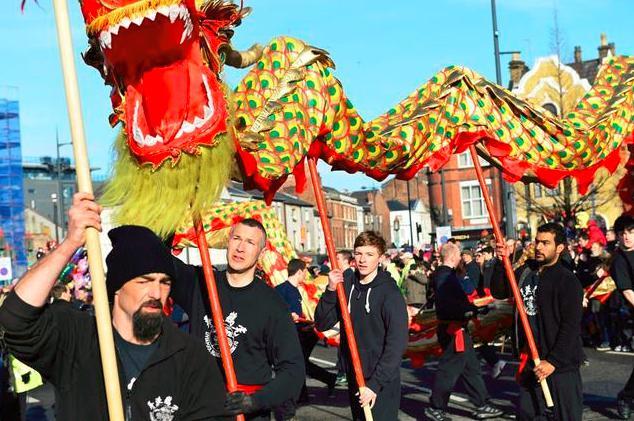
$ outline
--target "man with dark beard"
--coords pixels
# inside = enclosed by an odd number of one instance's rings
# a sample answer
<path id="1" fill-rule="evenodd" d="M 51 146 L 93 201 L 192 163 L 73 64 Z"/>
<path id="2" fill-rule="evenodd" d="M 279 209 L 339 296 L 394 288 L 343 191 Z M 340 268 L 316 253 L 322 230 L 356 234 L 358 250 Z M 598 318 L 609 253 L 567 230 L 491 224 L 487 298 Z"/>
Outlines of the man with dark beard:
<path id="1" fill-rule="evenodd" d="M 526 264 L 517 269 L 515 274 L 526 312 L 541 360 L 536 367 L 529 360 L 525 333 L 516 318 L 513 341 L 522 360 L 518 375 L 520 390 L 517 416 L 519 420 L 541 420 L 551 416 L 546 407 L 539 381 L 547 379 L 554 403 L 552 418 L 561 421 L 573 421 L 582 419 L 583 401 L 580 365 L 583 360 L 580 333 L 580 326 L 582 315 L 582 300 L 583 292 L 580 283 L 572 272 L 561 263 L 560 257 L 566 246 L 566 239 L 563 227 L 555 223 L 548 223 L 538 227 L 535 242 L 535 260 L 528 260 Z M 491 284 L 491 291 L 494 298 L 503 299 L 510 297 L 510 289 L 501 261 L 495 265 L 495 272 Z M 505 244 L 501 243 L 496 246 L 497 254 L 500 259 L 510 254 Z"/>
<path id="2" fill-rule="evenodd" d="M 255 272 L 258 259 L 266 244 L 266 231 L 260 222 L 254 219 L 245 219 L 232 226 L 229 234 L 227 248 L 227 270 L 214 272 L 239 389 L 228 397 L 225 407 L 229 414 L 246 414 L 247 420 L 269 420 L 271 409 L 299 396 L 306 375 L 303 355 L 295 328 L 283 299 Z M 205 343 L 210 354 L 220 363 L 220 354 L 215 329 L 212 323 L 211 313 L 202 268 L 185 264 L 174 258 L 177 271 L 172 293 L 175 303 L 181 306 L 188 315 L 191 322 L 191 333 Z"/>
<path id="3" fill-rule="evenodd" d="M 223 405 L 225 398 L 223 382 L 217 366 L 210 361 L 203 347 L 192 338 L 181 332 L 162 315 L 162 308 L 169 294 L 174 268 L 170 253 L 149 229 L 137 226 L 123 226 L 109 232 L 113 247 L 107 258 L 107 291 L 112 304 L 112 320 L 127 420 L 210 420 L 224 413 Z M 0 309 L 0 329 L 9 352 L 38 371 L 59 390 L 59 399 L 56 403 L 57 418 L 61 420 L 108 420 L 108 415 L 95 318 L 85 312 L 57 310 L 55 306 L 45 307 L 48 296 L 59 274 L 78 248 L 84 244 L 86 227 L 101 229 L 100 209 L 91 194 L 79 193 L 74 196 L 69 215 L 68 235 L 60 245 L 23 276 Z"/>

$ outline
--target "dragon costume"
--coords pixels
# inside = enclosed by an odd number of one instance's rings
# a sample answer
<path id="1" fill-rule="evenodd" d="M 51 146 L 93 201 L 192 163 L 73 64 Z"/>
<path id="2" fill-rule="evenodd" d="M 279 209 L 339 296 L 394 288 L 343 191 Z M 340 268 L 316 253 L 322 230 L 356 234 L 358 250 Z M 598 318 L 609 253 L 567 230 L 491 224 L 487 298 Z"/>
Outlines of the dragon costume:
<path id="1" fill-rule="evenodd" d="M 415 175 L 425 165 L 437 170 L 452 156 L 477 141 L 480 155 L 501 169 L 508 180 L 537 181 L 553 188 L 564 176 L 575 177 L 582 192 L 591 184 L 595 171 L 602 166 L 612 171 L 619 165 L 619 147 L 630 138 L 634 127 L 634 57 L 609 57 L 601 67 L 593 88 L 565 118 L 556 118 L 465 68 L 448 66 L 383 115 L 366 122 L 359 115 L 331 71 L 334 65 L 327 52 L 290 37 L 277 37 L 264 48 L 256 45 L 244 53 L 233 49 L 230 42 L 234 30 L 250 10 L 222 0 L 199 2 L 192 0 L 83 0 L 81 4 L 91 46 L 83 58 L 100 71 L 106 83 L 112 87 L 112 124 L 123 123 L 125 129 L 116 141 L 118 158 L 104 198 L 107 204 L 119 206 L 118 221 L 147 225 L 165 237 L 192 214 L 210 207 L 230 175 L 241 177 L 247 187 L 261 188 L 269 201 L 290 173 L 297 175 L 299 189 L 303 184 L 303 164 L 306 156 L 319 157 L 336 169 L 360 171 L 379 180 L 391 174 L 406 179 Z M 220 73 L 224 65 L 252 68 L 233 93 L 225 88 Z M 168 199 L 171 206 L 158 205 Z"/>

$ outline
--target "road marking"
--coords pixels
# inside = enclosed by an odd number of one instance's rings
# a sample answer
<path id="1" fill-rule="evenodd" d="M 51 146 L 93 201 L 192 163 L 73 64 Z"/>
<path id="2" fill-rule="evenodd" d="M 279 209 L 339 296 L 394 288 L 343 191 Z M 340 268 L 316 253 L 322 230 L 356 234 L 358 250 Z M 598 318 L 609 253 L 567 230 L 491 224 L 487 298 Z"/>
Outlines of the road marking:
<path id="1" fill-rule="evenodd" d="M 634 352 L 624 352 L 610 351 L 605 352 L 608 354 L 617 355 L 623 355 L 634 356 Z"/>
<path id="2" fill-rule="evenodd" d="M 427 395 L 431 395 L 431 389 L 405 381 L 401 381 L 401 384 L 424 393 Z M 336 367 L 336 363 L 318 358 L 314 357 L 309 357 L 310 361 L 324 365 L 332 368 Z M 468 399 L 452 394 L 449 399 L 458 403 L 463 403 L 468 402 Z"/>

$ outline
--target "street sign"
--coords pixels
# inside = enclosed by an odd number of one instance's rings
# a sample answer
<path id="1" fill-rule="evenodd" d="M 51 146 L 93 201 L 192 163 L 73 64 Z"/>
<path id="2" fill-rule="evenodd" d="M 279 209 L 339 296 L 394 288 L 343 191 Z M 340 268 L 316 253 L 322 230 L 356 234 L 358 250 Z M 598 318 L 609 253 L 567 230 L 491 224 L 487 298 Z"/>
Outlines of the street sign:
<path id="1" fill-rule="evenodd" d="M 444 244 L 448 241 L 448 239 L 452 237 L 451 226 L 440 226 L 436 227 L 436 243 L 438 247 L 439 247 Z"/>
<path id="2" fill-rule="evenodd" d="M 0 257 L 0 282 L 5 283 L 10 283 L 13 278 L 12 273 L 12 263 L 10 257 Z"/>

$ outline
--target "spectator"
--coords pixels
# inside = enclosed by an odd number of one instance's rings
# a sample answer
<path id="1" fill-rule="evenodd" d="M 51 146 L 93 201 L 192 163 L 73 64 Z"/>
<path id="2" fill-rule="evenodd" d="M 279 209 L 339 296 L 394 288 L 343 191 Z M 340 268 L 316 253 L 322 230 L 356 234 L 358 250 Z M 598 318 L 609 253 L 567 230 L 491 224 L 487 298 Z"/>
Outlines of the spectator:
<path id="1" fill-rule="evenodd" d="M 623 215 L 615 221 L 615 230 L 618 237 L 620 246 L 616 249 L 610 272 L 616 284 L 620 294 L 611 294 L 618 299 L 622 297 L 623 306 L 621 307 L 622 315 L 626 311 L 631 312 L 634 305 L 634 220 L 631 216 Z M 626 384 L 617 397 L 617 408 L 619 415 L 622 419 L 628 419 L 631 414 L 632 407 L 634 403 L 634 368 Z M 624 345 L 619 345 L 622 351 Z"/>

